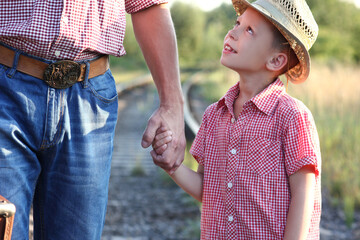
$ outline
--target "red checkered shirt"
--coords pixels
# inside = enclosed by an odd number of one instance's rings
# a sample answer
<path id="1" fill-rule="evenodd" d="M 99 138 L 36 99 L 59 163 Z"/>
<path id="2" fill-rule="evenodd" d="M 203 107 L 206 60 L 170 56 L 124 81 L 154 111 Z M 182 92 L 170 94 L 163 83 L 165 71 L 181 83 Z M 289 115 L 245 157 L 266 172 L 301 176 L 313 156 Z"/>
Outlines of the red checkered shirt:
<path id="1" fill-rule="evenodd" d="M 94 58 L 102 54 L 121 56 L 125 54 L 123 43 L 126 25 L 125 12 L 132 14 L 153 5 L 166 2 L 166 0 L 54 0 L 50 1 L 40 0 L 5 0 L 0 2 L 0 41 L 17 49 L 19 49 L 31 55 L 51 60 L 69 59 L 74 60 L 81 60 Z"/>
<path id="2" fill-rule="evenodd" d="M 236 239 L 283 239 L 290 202 L 289 176 L 308 164 L 315 166 L 316 172 L 315 201 L 311 221 L 311 227 L 307 239 L 319 239 L 319 226 L 321 210 L 320 172 L 321 166 L 320 150 L 317 132 L 313 118 L 309 110 L 299 101 L 289 96 L 285 91 L 283 83 L 279 79 L 243 105 L 243 109 L 236 121 L 234 117 L 233 108 L 234 102 L 239 93 L 239 88 L 238 84 L 232 87 L 222 99 L 207 108 L 199 131 L 194 141 L 190 152 L 200 164 L 204 166 L 203 199 L 201 222 L 201 239 L 221 240 Z"/>

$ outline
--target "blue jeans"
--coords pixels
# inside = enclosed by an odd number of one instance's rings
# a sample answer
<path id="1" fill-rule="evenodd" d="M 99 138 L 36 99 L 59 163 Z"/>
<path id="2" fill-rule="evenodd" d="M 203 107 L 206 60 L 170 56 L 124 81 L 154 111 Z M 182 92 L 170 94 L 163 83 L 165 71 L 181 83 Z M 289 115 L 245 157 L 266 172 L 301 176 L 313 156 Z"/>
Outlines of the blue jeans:
<path id="1" fill-rule="evenodd" d="M 61 90 L 50 88 L 41 80 L 14 70 L 18 62 L 15 61 L 13 69 L 0 65 L 0 193 L 16 205 L 15 221 L 13 231 L 13 239 L 17 240 L 28 239 L 29 231 L 29 213 L 32 202 L 34 210 L 34 239 L 64 239 L 69 240 L 90 239 L 100 239 L 105 217 L 108 194 L 108 187 L 114 134 L 117 117 L 117 94 L 113 77 L 109 70 L 103 75 L 78 83 L 67 89 Z"/>

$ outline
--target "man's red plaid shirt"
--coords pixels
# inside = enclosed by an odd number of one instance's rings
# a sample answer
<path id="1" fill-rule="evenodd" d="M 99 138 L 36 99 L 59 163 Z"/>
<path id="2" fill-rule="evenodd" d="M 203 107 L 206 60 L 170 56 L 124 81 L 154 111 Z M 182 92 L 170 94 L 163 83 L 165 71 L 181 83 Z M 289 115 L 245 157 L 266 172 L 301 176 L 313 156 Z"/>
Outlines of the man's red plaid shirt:
<path id="1" fill-rule="evenodd" d="M 234 102 L 239 93 L 238 83 L 230 89 L 224 97 L 206 109 L 201 126 L 190 151 L 197 161 L 204 166 L 203 199 L 201 222 L 201 239 L 225 240 L 230 239 L 283 239 L 287 216 L 291 198 L 288 177 L 306 165 L 314 165 L 316 172 L 315 199 L 308 239 L 319 239 L 319 227 L 321 208 L 320 173 L 321 165 L 320 149 L 317 132 L 313 118 L 309 110 L 299 101 L 291 97 L 286 93 L 283 83 L 278 79 L 253 98 L 244 104 L 243 110 L 236 121 L 234 117 L 233 108 Z"/>
<path id="2" fill-rule="evenodd" d="M 120 56 L 125 54 L 123 43 L 125 33 L 126 23 L 125 12 L 130 13 L 134 13 L 151 6 L 165 2 L 165 0 L 55 0 L 47 1 L 43 0 L 39 1 L 35 0 L 5 0 L 0 2 L 0 41 L 15 48 L 23 51 L 31 55 L 51 60 L 59 60 L 64 59 L 79 60 L 90 59 L 96 57 L 101 54 Z"/>

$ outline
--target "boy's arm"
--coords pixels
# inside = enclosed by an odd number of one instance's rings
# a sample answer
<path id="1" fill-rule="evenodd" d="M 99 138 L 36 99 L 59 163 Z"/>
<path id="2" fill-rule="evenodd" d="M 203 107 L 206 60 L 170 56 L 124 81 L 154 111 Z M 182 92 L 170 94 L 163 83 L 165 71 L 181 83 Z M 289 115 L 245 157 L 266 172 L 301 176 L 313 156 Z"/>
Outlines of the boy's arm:
<path id="1" fill-rule="evenodd" d="M 291 199 L 289 211 L 286 224 L 285 231 L 284 240 L 290 240 L 288 239 L 295 240 L 306 239 L 310 226 L 311 216 L 313 211 L 314 201 L 315 172 L 314 167 L 312 166 L 305 166 L 295 173 L 289 177 L 290 188 L 291 194 Z"/>
<path id="2" fill-rule="evenodd" d="M 182 164 L 176 169 L 176 171 L 175 172 L 171 172 L 167 171 L 164 169 L 175 182 L 178 186 L 179 186 L 186 192 L 194 198 L 200 202 L 202 202 L 203 179 L 204 166 L 200 165 L 199 164 L 198 168 L 197 172 L 196 172 Z M 159 154 L 155 152 L 159 149 L 155 149 L 150 152 L 151 155 L 154 159 L 163 157 L 161 156 L 163 155 L 157 155 Z M 159 140 L 160 139 L 155 139 L 155 145 Z M 165 144 L 170 141 L 166 141 L 165 143 L 163 142 L 161 143 Z"/>
<path id="3" fill-rule="evenodd" d="M 201 165 L 198 166 L 198 168 L 197 172 L 194 171 L 182 164 L 172 175 L 169 175 L 182 189 L 194 198 L 200 202 L 202 202 L 203 183 L 203 179 L 204 167 Z"/>
<path id="4" fill-rule="evenodd" d="M 198 166 L 197 172 L 196 172 L 182 164 L 173 172 L 167 171 L 164 169 L 175 182 L 186 192 L 197 200 L 202 202 L 203 179 L 204 167 L 201 165 Z M 163 127 L 158 130 L 154 139 L 153 146 L 153 150 L 150 152 L 153 159 L 161 160 L 163 151 L 166 151 L 167 146 L 172 140 L 172 132 Z"/>

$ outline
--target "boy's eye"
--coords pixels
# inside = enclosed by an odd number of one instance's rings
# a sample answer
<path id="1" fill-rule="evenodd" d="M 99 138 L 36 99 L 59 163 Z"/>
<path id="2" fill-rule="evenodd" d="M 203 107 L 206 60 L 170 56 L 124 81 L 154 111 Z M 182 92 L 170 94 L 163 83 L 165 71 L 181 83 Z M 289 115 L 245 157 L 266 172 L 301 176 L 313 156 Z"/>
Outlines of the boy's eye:
<path id="1" fill-rule="evenodd" d="M 234 24 L 234 28 L 235 27 L 240 25 L 240 23 L 237 19 Z"/>
<path id="2" fill-rule="evenodd" d="M 252 35 L 253 33 L 253 31 L 251 27 L 249 27 L 245 30 L 248 32 Z"/>

